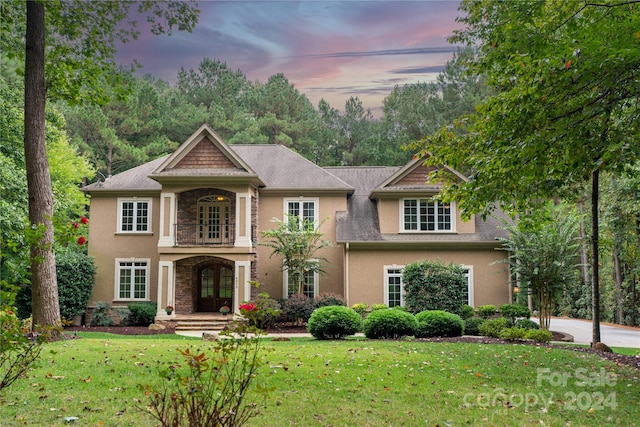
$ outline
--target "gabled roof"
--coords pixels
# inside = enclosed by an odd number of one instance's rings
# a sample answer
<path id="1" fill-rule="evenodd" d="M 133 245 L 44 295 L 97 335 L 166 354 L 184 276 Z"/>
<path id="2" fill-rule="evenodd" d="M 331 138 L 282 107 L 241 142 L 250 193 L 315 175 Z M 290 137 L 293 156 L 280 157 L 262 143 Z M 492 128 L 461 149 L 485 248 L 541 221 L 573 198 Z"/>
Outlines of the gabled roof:
<path id="1" fill-rule="evenodd" d="M 401 193 L 405 194 L 415 192 L 426 193 L 438 193 L 442 188 L 442 183 L 438 182 L 428 182 L 429 173 L 437 169 L 436 167 L 424 165 L 424 158 L 419 157 L 414 159 L 391 175 L 377 186 L 371 190 L 371 197 L 376 198 L 383 194 L 396 194 Z M 465 181 L 469 180 L 463 174 L 447 166 L 442 166 L 441 169 L 444 169 L 453 175 L 455 179 Z"/>
<path id="2" fill-rule="evenodd" d="M 123 172 L 107 178 L 103 181 L 93 183 L 82 188 L 82 191 L 89 193 L 105 191 L 106 192 L 117 191 L 156 191 L 160 192 L 162 188 L 161 184 L 147 177 L 164 162 L 168 156 L 165 156 L 160 158 L 133 168 Z"/>

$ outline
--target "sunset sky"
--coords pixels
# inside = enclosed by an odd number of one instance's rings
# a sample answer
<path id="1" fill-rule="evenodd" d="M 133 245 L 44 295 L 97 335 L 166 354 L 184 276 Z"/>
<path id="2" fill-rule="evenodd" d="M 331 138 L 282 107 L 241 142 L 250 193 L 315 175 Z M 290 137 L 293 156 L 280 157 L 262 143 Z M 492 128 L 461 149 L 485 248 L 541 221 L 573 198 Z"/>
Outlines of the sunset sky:
<path id="1" fill-rule="evenodd" d="M 366 107 L 379 116 L 383 98 L 397 85 L 433 80 L 456 49 L 445 40 L 461 24 L 455 23 L 459 1 L 424 1 L 200 1 L 198 7 L 200 11 L 199 21 L 193 33 L 176 32 L 171 36 L 155 37 L 144 31 L 138 40 L 119 47 L 116 61 L 128 65 L 135 59 L 143 65 L 140 75 L 148 73 L 173 83 L 181 67 L 197 69 L 201 60 L 206 57 L 223 61 L 233 70 L 239 69 L 251 80 L 265 82 L 272 75 L 281 73 L 316 106 L 323 97 L 332 107 L 342 110 L 349 96 L 358 96 Z"/>

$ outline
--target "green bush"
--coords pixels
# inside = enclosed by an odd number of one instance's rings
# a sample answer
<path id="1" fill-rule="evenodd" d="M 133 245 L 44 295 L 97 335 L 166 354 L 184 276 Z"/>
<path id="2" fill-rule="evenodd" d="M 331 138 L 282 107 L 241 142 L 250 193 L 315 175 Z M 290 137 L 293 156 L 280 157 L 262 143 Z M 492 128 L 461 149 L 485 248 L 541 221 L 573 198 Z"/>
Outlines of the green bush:
<path id="1" fill-rule="evenodd" d="M 408 308 L 407 307 L 398 305 L 399 306 L 395 306 L 391 309 L 395 310 L 399 310 L 402 311 L 409 312 Z"/>
<path id="2" fill-rule="evenodd" d="M 460 315 L 466 301 L 464 296 L 467 289 L 467 281 L 461 266 L 452 264 L 446 265 L 439 261 L 431 261 L 424 260 L 403 267 L 403 281 L 405 293 L 404 299 L 407 306 L 414 313 L 429 310 L 441 310 Z"/>
<path id="3" fill-rule="evenodd" d="M 476 336 L 480 335 L 479 328 L 486 320 L 478 317 L 471 317 L 464 320 L 464 335 L 471 335 Z"/>
<path id="4" fill-rule="evenodd" d="M 410 313 L 398 310 L 386 309 L 379 309 L 371 312 L 364 321 L 363 328 L 365 336 L 372 339 L 381 338 L 389 338 L 396 339 L 405 336 L 410 336 L 414 335 L 417 324 L 415 317 Z"/>
<path id="5" fill-rule="evenodd" d="M 475 314 L 474 308 L 467 304 L 464 304 L 462 309 L 461 316 L 463 320 L 465 320 L 469 318 L 472 318 Z"/>
<path id="6" fill-rule="evenodd" d="M 552 338 L 552 334 L 550 331 L 541 329 L 531 329 L 526 331 L 524 338 L 526 339 L 533 340 L 537 342 L 541 342 L 548 343 Z"/>
<path id="7" fill-rule="evenodd" d="M 484 321 L 479 327 L 479 331 L 480 335 L 489 337 L 493 337 L 498 338 L 501 331 L 509 327 L 508 321 L 504 318 L 497 318 L 495 319 L 489 319 Z"/>
<path id="8" fill-rule="evenodd" d="M 499 338 L 504 340 L 511 341 L 517 341 L 525 339 L 526 330 L 522 328 L 512 327 L 507 327 L 509 328 L 502 329 L 499 334 Z"/>
<path id="9" fill-rule="evenodd" d="M 371 308 L 371 311 L 382 310 L 390 308 L 385 304 L 381 303 L 376 303 L 378 304 L 373 304 Z"/>
<path id="10" fill-rule="evenodd" d="M 515 323 L 516 319 L 523 318 L 528 319 L 531 317 L 531 313 L 529 309 L 525 306 L 520 304 L 502 304 L 499 309 L 501 316 L 509 320 L 513 326 Z"/>
<path id="11" fill-rule="evenodd" d="M 496 314 L 497 311 L 495 305 L 491 304 L 487 304 L 489 305 L 483 305 L 479 307 L 478 308 L 478 314 L 481 318 L 486 319 L 487 319 Z"/>
<path id="12" fill-rule="evenodd" d="M 290 321 L 300 325 L 308 321 L 314 309 L 313 304 L 313 300 L 305 295 L 301 294 L 293 294 L 283 301 L 281 315 L 286 321 Z"/>
<path id="13" fill-rule="evenodd" d="M 267 330 L 273 325 L 280 315 L 282 311 L 281 308 L 281 304 L 276 300 L 270 297 L 269 293 L 263 292 L 257 295 L 256 299 L 251 301 L 255 306 L 255 310 L 250 311 L 249 313 L 244 314 L 249 321 L 249 325 L 257 328 L 261 330 Z"/>
<path id="14" fill-rule="evenodd" d="M 156 302 L 147 301 L 145 302 L 135 302 L 127 304 L 128 314 L 123 321 L 124 324 L 130 326 L 147 326 L 154 322 L 157 311 L 157 306 Z"/>
<path id="15" fill-rule="evenodd" d="M 524 319 L 519 319 L 515 322 L 515 326 L 519 328 L 522 328 L 528 330 L 535 329 L 539 329 L 539 325 L 536 322 L 529 319 L 526 319 L 522 318 Z"/>
<path id="16" fill-rule="evenodd" d="M 317 339 L 341 339 L 348 335 L 352 335 L 358 332 L 362 329 L 362 318 L 356 311 L 347 307 L 335 305 L 336 306 L 325 306 L 314 310 L 309 320 L 307 327 L 308 332 Z"/>
<path id="17" fill-rule="evenodd" d="M 354 310 L 363 317 L 364 317 L 365 314 L 368 308 L 368 304 L 365 302 L 361 302 L 353 305 L 351 308 Z"/>
<path id="18" fill-rule="evenodd" d="M 345 306 L 347 305 L 342 296 L 336 294 L 328 293 L 324 293 L 314 298 L 314 308 L 318 308 L 328 306 Z"/>
<path id="19" fill-rule="evenodd" d="M 113 326 L 114 322 L 110 314 L 112 306 L 106 302 L 100 301 L 96 305 L 92 313 L 91 318 L 91 326 Z"/>
<path id="20" fill-rule="evenodd" d="M 415 315 L 417 326 L 415 334 L 416 338 L 439 337 L 448 337 L 461 336 L 463 333 L 464 323 L 461 317 L 455 314 L 440 310 L 426 310 Z"/>

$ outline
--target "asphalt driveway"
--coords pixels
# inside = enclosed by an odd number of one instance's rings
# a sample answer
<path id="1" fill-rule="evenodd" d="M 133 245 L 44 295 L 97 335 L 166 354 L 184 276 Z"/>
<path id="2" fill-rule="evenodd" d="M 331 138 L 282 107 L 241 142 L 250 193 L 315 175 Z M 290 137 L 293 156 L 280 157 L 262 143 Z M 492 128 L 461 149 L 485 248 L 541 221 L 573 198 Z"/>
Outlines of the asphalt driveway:
<path id="1" fill-rule="evenodd" d="M 610 325 L 601 323 L 600 328 L 601 341 L 611 347 L 625 347 L 640 348 L 640 328 L 630 328 Z M 561 318 L 552 318 L 550 322 L 550 330 L 567 333 L 574 337 L 574 342 L 582 344 L 590 344 L 592 340 L 592 322 L 588 320 Z"/>

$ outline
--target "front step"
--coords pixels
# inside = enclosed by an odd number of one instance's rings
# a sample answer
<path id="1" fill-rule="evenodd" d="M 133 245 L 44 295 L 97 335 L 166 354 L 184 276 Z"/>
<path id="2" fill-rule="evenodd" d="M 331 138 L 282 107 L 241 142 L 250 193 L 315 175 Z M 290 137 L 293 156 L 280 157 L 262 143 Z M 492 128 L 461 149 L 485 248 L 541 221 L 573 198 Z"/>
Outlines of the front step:
<path id="1" fill-rule="evenodd" d="M 195 330 L 212 331 L 220 331 L 226 328 L 229 323 L 233 321 L 233 317 L 229 315 L 229 319 L 182 319 L 176 321 L 176 331 L 191 331 Z"/>

